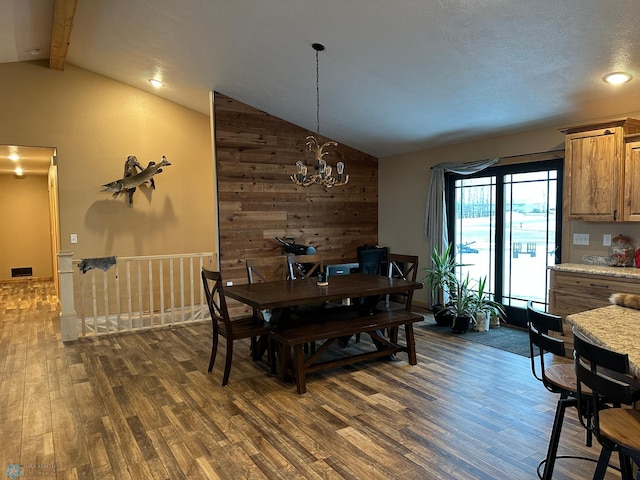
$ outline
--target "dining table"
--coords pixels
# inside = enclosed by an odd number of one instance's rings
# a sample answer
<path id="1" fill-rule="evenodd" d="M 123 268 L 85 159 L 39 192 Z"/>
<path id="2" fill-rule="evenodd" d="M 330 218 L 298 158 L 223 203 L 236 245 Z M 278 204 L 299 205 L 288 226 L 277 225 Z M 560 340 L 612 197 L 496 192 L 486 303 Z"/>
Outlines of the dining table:
<path id="1" fill-rule="evenodd" d="M 377 275 L 367 275 L 359 273 L 344 275 L 329 276 L 325 285 L 319 285 L 316 278 L 277 281 L 229 286 L 224 289 L 225 295 L 258 310 L 269 310 L 337 301 L 356 298 L 380 296 L 388 294 L 399 293 L 423 288 L 423 283 Z"/>
<path id="2" fill-rule="evenodd" d="M 592 342 L 603 347 L 622 353 L 628 354 L 630 371 L 636 378 L 640 378 L 640 310 L 618 305 L 612 305 L 567 315 L 566 322 Z"/>
<path id="3" fill-rule="evenodd" d="M 315 278 L 275 281 L 229 286 L 224 288 L 225 296 L 241 302 L 262 313 L 263 318 L 274 327 L 271 337 L 282 346 L 279 377 L 283 380 L 287 379 L 287 372 L 291 371 L 296 381 L 298 393 L 306 392 L 306 374 L 317 370 L 387 355 L 391 359 L 395 359 L 395 352 L 408 352 L 410 365 L 416 363 L 412 323 L 423 317 L 410 312 L 411 306 L 409 302 L 402 310 L 391 312 L 378 311 L 377 304 L 387 294 L 401 293 L 423 288 L 422 283 L 377 275 L 353 274 L 326 277 L 326 281 L 320 282 Z M 338 360 L 323 360 L 324 353 L 333 342 L 341 340 L 345 347 L 351 335 L 361 332 L 369 333 L 375 348 L 367 353 L 356 352 Z M 406 345 L 399 345 L 397 331 L 402 324 L 405 328 Z M 257 348 L 263 354 L 269 342 L 265 337 L 258 340 Z M 303 359 L 302 343 L 311 342 L 310 356 Z M 381 331 L 389 327 L 389 339 L 385 338 Z M 314 346 L 316 340 L 322 342 L 317 351 Z M 275 373 L 275 364 L 272 357 L 272 373 Z M 294 350 L 294 362 L 291 356 L 292 346 Z"/>

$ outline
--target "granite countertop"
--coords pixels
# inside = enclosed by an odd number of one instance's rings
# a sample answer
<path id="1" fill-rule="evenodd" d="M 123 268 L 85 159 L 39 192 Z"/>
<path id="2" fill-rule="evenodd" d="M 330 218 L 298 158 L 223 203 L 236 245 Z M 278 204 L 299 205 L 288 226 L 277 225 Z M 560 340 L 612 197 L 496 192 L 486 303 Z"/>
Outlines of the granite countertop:
<path id="1" fill-rule="evenodd" d="M 640 310 L 614 305 L 609 306 L 569 315 L 566 318 L 567 323 L 574 326 L 577 330 L 593 342 L 612 350 L 628 354 L 631 373 L 640 379 Z"/>
<path id="2" fill-rule="evenodd" d="M 554 265 L 547 267 L 551 270 L 562 272 L 585 274 L 592 274 L 620 278 L 629 278 L 640 279 L 640 268 L 630 267 L 617 267 L 598 265 L 565 263 Z"/>

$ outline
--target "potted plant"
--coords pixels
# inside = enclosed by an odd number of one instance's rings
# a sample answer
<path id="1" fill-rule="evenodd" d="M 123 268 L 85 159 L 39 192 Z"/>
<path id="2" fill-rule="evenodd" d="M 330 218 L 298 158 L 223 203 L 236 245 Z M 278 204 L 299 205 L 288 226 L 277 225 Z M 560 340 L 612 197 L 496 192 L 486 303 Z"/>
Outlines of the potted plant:
<path id="1" fill-rule="evenodd" d="M 489 331 L 489 323 L 491 318 L 496 318 L 504 320 L 506 316 L 504 308 L 502 304 L 493 300 L 491 294 L 486 290 L 487 278 L 486 276 L 480 279 L 479 279 L 474 301 L 475 307 L 475 321 L 474 330 L 479 331 Z"/>
<path id="2" fill-rule="evenodd" d="M 477 298 L 470 286 L 470 278 L 468 273 L 465 278 L 461 280 L 456 278 L 453 283 L 451 294 L 452 299 L 446 308 L 453 316 L 452 327 L 453 333 L 463 333 L 467 332 L 471 323 L 475 320 L 474 315 L 476 311 L 477 302 Z"/>
<path id="3" fill-rule="evenodd" d="M 437 245 L 434 245 L 431 257 L 431 267 L 424 269 L 427 273 L 423 280 L 431 289 L 433 303 L 432 308 L 437 325 L 451 325 L 451 315 L 445 307 L 445 294 L 451 293 L 451 286 L 456 282 L 455 269 L 462 265 L 455 262 L 452 250 L 452 246 L 450 243 L 443 252 L 439 252 Z"/>

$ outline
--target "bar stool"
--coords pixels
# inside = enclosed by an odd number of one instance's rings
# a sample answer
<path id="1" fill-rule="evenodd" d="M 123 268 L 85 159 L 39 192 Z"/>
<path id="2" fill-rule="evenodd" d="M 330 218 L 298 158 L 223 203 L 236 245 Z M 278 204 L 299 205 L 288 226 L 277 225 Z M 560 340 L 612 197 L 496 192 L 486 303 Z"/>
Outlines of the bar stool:
<path id="1" fill-rule="evenodd" d="M 527 306 L 527 312 L 530 346 L 530 352 L 531 366 L 534 377 L 541 382 L 549 391 L 560 395 L 557 406 L 546 458 L 539 463 L 537 470 L 539 478 L 551 480 L 556 458 L 577 458 L 569 456 L 558 457 L 557 453 L 566 407 L 572 407 L 578 408 L 578 386 L 573 364 L 567 363 L 561 363 L 549 365 L 545 365 L 545 353 L 550 353 L 559 357 L 565 357 L 565 345 L 563 340 L 549 336 L 549 331 L 563 333 L 561 317 L 544 312 L 533 307 L 533 301 L 528 301 Z M 592 436 L 591 431 L 587 429 L 586 438 L 586 445 L 590 447 L 592 443 Z M 590 402 L 590 393 L 584 390 L 584 403 L 585 409 Z M 541 476 L 539 471 L 544 463 L 544 470 Z"/>
<path id="2" fill-rule="evenodd" d="M 591 343 L 574 330 L 575 367 L 578 384 L 578 398 L 580 403 L 583 399 L 580 395 L 584 388 L 590 389 L 594 414 L 592 420 L 580 418 L 585 428 L 592 429 L 602 448 L 593 479 L 603 479 L 613 450 L 619 453 L 620 469 L 623 480 L 633 480 L 631 460 L 640 466 L 640 411 L 633 408 L 621 408 L 621 405 L 632 405 L 640 399 L 640 384 L 630 375 L 628 355 L 612 351 Z"/>

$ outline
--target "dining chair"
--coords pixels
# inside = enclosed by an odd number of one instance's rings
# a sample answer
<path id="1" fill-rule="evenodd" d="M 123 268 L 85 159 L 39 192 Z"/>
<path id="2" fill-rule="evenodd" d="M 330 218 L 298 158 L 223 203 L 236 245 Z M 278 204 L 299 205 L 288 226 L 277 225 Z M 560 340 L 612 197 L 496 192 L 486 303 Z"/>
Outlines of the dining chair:
<path id="1" fill-rule="evenodd" d="M 413 282 L 416 282 L 419 261 L 419 257 L 414 255 L 409 255 L 389 253 L 387 257 L 388 265 L 388 271 L 387 273 L 389 278 L 397 278 Z M 407 311 L 411 309 L 413 294 L 413 290 L 410 291 L 391 295 L 387 295 L 386 304 L 387 308 L 390 308 L 390 301 L 402 303 Z"/>
<path id="2" fill-rule="evenodd" d="M 551 479 L 556 459 L 559 442 L 566 408 L 571 407 L 578 408 L 578 389 L 574 366 L 570 363 L 548 363 L 547 358 L 549 353 L 559 362 L 565 357 L 565 344 L 563 340 L 550 336 L 549 331 L 563 334 L 562 317 L 533 308 L 534 301 L 528 301 L 527 306 L 527 319 L 529 336 L 531 369 L 535 378 L 543 383 L 546 389 L 559 395 L 551 435 L 549 441 L 546 458 L 539 463 L 537 468 L 538 476 L 543 479 Z M 592 433 L 587 429 L 586 438 L 586 446 L 592 446 Z M 540 476 L 540 467 L 544 465 L 544 472 Z M 561 458 L 571 458 L 566 455 Z"/>
<path id="3" fill-rule="evenodd" d="M 580 417 L 582 425 L 592 430 L 602 447 L 593 479 L 603 479 L 613 450 L 618 452 L 622 480 L 633 480 L 631 460 L 640 466 L 640 410 L 633 408 L 623 408 L 622 405 L 633 406 L 634 402 L 640 400 L 640 383 L 630 374 L 628 355 L 610 350 L 592 343 L 574 330 L 575 368 L 578 384 L 578 394 L 588 389 L 593 407 L 593 419 Z"/>
<path id="4" fill-rule="evenodd" d="M 304 279 L 314 277 L 320 272 L 324 272 L 323 256 L 320 254 L 307 254 L 303 255 L 287 255 L 286 257 L 288 265 L 289 278 L 294 279 Z"/>
<path id="5" fill-rule="evenodd" d="M 359 271 L 364 274 L 371 275 L 380 275 L 382 263 L 386 260 L 387 252 L 387 247 L 359 247 L 357 250 L 357 256 L 359 264 Z"/>
<path id="6" fill-rule="evenodd" d="M 288 266 L 286 256 L 280 256 L 259 257 L 251 258 L 247 258 L 245 262 L 247 271 L 248 281 L 251 284 L 255 283 L 282 280 L 287 280 Z"/>
<path id="7" fill-rule="evenodd" d="M 212 321 L 212 347 L 208 373 L 213 370 L 217 352 L 219 335 L 226 339 L 226 357 L 222 385 L 224 386 L 228 384 L 233 354 L 233 341 L 247 338 L 251 338 L 251 354 L 254 361 L 258 360 L 262 353 L 258 348 L 258 337 L 267 336 L 270 330 L 270 325 L 254 315 L 230 319 L 226 303 L 221 273 L 202 268 L 202 280 L 205 294 Z M 267 348 L 270 362 L 272 361 L 270 348 Z"/>

